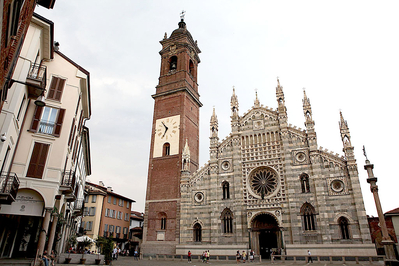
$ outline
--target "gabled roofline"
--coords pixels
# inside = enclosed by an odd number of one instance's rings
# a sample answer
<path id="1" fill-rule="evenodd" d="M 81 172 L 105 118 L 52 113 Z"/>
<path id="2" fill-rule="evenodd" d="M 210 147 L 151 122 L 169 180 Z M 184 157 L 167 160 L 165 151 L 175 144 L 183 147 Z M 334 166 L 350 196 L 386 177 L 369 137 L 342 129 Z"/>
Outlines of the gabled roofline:
<path id="1" fill-rule="evenodd" d="M 54 23 L 50 20 L 36 13 L 33 13 L 33 18 L 35 18 L 41 21 L 46 24 L 48 24 L 50 28 L 49 30 L 50 44 L 49 42 L 50 50 L 49 59 L 53 59 L 54 57 Z"/>
<path id="2" fill-rule="evenodd" d="M 119 197 L 120 198 L 122 198 L 131 202 L 137 202 L 134 200 L 121 195 L 107 190 L 107 188 L 90 182 L 86 181 L 86 184 L 90 185 L 102 190 L 108 194 Z"/>
<path id="3" fill-rule="evenodd" d="M 56 53 L 73 65 L 82 72 L 87 75 L 87 81 L 88 87 L 87 85 L 88 95 L 88 101 L 89 105 L 88 107 L 89 111 L 88 118 L 90 118 L 92 112 L 91 111 L 91 101 L 90 84 L 90 75 L 89 71 L 88 71 L 79 65 L 64 54 L 63 53 L 59 51 L 55 51 L 55 53 Z"/>

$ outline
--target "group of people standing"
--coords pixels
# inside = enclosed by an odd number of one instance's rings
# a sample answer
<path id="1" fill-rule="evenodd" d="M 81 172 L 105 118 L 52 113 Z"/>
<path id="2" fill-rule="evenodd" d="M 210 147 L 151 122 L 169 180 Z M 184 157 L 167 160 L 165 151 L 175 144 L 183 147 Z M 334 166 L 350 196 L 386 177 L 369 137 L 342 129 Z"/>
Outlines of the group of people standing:
<path id="1" fill-rule="evenodd" d="M 53 249 L 50 255 L 47 254 L 47 251 L 44 251 L 43 256 L 40 256 L 39 254 L 39 265 L 42 266 L 54 266 L 55 264 L 55 258 L 56 256 L 54 251 Z"/>
<path id="2" fill-rule="evenodd" d="M 248 254 L 247 254 L 245 250 L 240 254 L 239 250 L 237 250 L 236 257 L 237 264 L 241 262 L 241 259 L 244 264 L 247 260 L 250 262 L 253 262 L 254 260 L 254 258 L 255 254 L 253 250 L 251 249 Z M 248 260 L 247 256 L 249 256 L 249 260 Z"/>

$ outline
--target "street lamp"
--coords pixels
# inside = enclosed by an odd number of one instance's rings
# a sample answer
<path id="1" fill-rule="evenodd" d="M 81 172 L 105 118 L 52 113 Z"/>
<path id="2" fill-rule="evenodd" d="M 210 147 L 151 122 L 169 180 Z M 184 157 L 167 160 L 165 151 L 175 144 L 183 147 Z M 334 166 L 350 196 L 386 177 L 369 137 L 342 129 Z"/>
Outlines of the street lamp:
<path id="1" fill-rule="evenodd" d="M 385 259 L 384 261 L 385 265 L 395 266 L 399 265 L 399 261 L 396 258 L 394 248 L 394 242 L 390 239 L 387 228 L 380 201 L 378 191 L 378 186 L 376 185 L 377 179 L 373 173 L 373 169 L 374 165 L 370 163 L 368 159 L 366 153 L 364 145 L 363 148 L 363 152 L 366 159 L 364 169 L 367 171 L 368 175 L 367 181 L 370 185 L 370 189 L 373 195 L 378 215 L 381 229 L 382 233 L 382 243 L 384 247 L 385 253 Z"/>

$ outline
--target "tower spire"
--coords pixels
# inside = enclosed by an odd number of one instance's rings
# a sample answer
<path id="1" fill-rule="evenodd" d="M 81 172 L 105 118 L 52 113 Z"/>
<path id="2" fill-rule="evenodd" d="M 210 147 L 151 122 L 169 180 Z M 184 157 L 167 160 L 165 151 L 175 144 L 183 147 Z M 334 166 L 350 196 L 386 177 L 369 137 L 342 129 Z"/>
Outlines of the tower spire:
<path id="1" fill-rule="evenodd" d="M 218 136 L 218 121 L 215 111 L 215 107 L 213 107 L 213 113 L 211 117 L 210 122 L 211 138 L 219 137 Z"/>
<path id="2" fill-rule="evenodd" d="M 259 108 L 260 107 L 260 103 L 258 99 L 258 96 L 257 91 L 255 88 L 256 98 L 254 102 L 254 106 L 255 108 Z"/>
<path id="3" fill-rule="evenodd" d="M 186 142 L 182 152 L 182 171 L 189 171 L 190 169 L 190 150 L 188 144 L 188 140 L 186 137 Z"/>
<path id="4" fill-rule="evenodd" d="M 303 103 L 303 111 L 305 118 L 305 125 L 307 133 L 307 138 L 309 147 L 313 150 L 317 150 L 317 138 L 314 126 L 315 126 L 315 123 L 312 117 L 312 111 L 310 101 L 306 94 L 305 88 L 303 88 L 304 97 L 302 101 Z"/>
<path id="5" fill-rule="evenodd" d="M 280 84 L 279 78 L 277 77 L 276 97 L 278 104 L 278 112 L 279 120 L 281 125 L 286 126 L 287 124 L 287 109 L 285 105 L 285 99 L 283 91 L 283 87 Z"/>
<path id="6" fill-rule="evenodd" d="M 310 101 L 306 94 L 306 91 L 304 87 L 303 89 L 304 96 L 303 101 L 303 111 L 305 118 L 305 125 L 308 132 L 314 131 L 314 127 L 315 123 L 312 118 L 312 111 Z"/>
<path id="7" fill-rule="evenodd" d="M 235 92 L 235 88 L 233 85 L 233 93 L 231 97 L 231 109 L 232 113 L 231 117 L 238 118 L 239 105 L 237 96 L 236 96 Z"/>
<path id="8" fill-rule="evenodd" d="M 345 120 L 343 116 L 342 111 L 340 111 L 340 122 L 339 122 L 341 138 L 343 145 L 343 151 L 348 161 L 349 164 L 349 162 L 356 163 L 356 161 L 354 155 L 354 148 L 351 143 L 351 137 L 347 121 Z"/>

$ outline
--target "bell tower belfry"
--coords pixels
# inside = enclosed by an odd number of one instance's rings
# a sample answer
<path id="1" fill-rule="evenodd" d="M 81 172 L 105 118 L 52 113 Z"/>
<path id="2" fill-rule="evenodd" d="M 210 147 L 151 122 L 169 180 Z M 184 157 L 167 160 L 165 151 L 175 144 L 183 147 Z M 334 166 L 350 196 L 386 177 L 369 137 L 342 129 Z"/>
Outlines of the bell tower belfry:
<path id="1" fill-rule="evenodd" d="M 184 148 L 186 144 L 190 149 L 190 163 L 186 165 L 185 174 L 191 173 L 198 169 L 199 153 L 199 109 L 202 105 L 199 98 L 197 79 L 197 70 L 200 60 L 198 55 L 201 51 L 187 29 L 183 12 L 178 27 L 168 38 L 166 32 L 164 38 L 160 42 L 162 46 L 161 54 L 161 65 L 159 82 L 156 88 L 156 92 L 152 97 L 154 101 L 154 108 L 148 174 L 142 249 L 142 254 L 174 254 L 176 245 L 180 238 L 180 190 Z"/>

